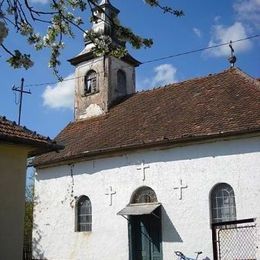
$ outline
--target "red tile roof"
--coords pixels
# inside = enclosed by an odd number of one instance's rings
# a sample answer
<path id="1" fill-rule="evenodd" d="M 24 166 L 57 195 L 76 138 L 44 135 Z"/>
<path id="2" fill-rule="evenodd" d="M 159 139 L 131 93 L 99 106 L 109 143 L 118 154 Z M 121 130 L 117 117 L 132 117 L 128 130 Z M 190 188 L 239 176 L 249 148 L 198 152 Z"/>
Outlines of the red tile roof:
<path id="1" fill-rule="evenodd" d="M 18 125 L 14 122 L 8 120 L 4 117 L 0 117 L 0 142 L 3 143 L 9 143 L 29 146 L 30 147 L 30 151 L 28 155 L 29 157 L 41 154 L 45 152 L 56 151 L 59 149 L 63 148 L 63 146 L 57 145 L 56 141 L 51 140 L 49 137 L 45 137 L 36 133 L 36 132 L 31 131 L 25 127 L 22 127 Z"/>
<path id="2" fill-rule="evenodd" d="M 67 127 L 57 136 L 56 141 L 65 145 L 65 149 L 58 154 L 52 153 L 40 156 L 35 162 L 35 166 L 44 166 L 65 161 L 105 154 L 109 152 L 129 149 L 133 149 L 171 144 L 202 139 L 207 139 L 260 131 L 260 82 L 250 77 L 238 69 L 232 68 L 220 73 L 190 80 L 147 91 L 134 94 L 110 109 L 107 114 L 95 118 L 69 123 Z"/>

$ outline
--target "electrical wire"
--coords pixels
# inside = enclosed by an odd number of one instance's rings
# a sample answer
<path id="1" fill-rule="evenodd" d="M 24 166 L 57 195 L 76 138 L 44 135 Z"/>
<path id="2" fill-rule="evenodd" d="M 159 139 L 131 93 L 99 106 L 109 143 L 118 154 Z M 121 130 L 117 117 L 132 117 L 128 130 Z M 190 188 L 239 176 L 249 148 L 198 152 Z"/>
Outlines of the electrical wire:
<path id="1" fill-rule="evenodd" d="M 192 50 L 175 54 L 170 55 L 153 59 L 144 61 L 139 65 L 141 66 L 147 64 L 148 64 L 161 61 L 163 60 L 170 59 L 178 57 L 195 53 L 205 51 L 210 49 L 222 47 L 230 44 L 230 42 L 225 42 L 227 43 L 218 44 L 202 48 Z M 86 76 L 80 76 L 78 77 L 66 78 L 61 81 L 51 82 L 40 83 L 30 84 L 25 85 L 25 87 L 35 87 L 40 86 L 53 85 L 67 81 L 73 80 L 85 77 Z M 260 34 L 256 34 L 256 35 L 249 36 L 244 38 L 241 38 L 236 40 L 232 40 L 232 43 L 235 43 L 244 41 L 257 38 L 260 37 Z M 127 66 L 125 66 L 125 68 L 130 67 L 129 65 Z M 99 72 L 100 73 L 97 72 L 97 74 L 103 74 Z"/>
<path id="2" fill-rule="evenodd" d="M 185 55 L 190 54 L 207 50 L 215 48 L 217 48 L 231 44 L 229 43 L 231 42 L 227 42 L 225 43 L 219 44 L 206 47 L 198 49 L 196 49 L 180 53 L 167 56 L 150 60 L 145 61 L 141 64 L 146 64 L 156 62 L 163 60 L 168 59 Z M 258 34 L 256 35 L 251 36 L 244 38 L 239 39 L 237 40 L 232 40 L 232 44 L 234 43 L 243 41 L 253 39 L 259 37 L 260 37 L 260 34 Z"/>

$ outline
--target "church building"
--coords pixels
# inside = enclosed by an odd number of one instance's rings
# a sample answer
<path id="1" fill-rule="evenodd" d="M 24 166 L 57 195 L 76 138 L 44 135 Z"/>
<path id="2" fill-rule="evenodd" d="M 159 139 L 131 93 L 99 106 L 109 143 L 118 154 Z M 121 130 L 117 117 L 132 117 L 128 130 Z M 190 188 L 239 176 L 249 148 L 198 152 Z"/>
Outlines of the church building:
<path id="1" fill-rule="evenodd" d="M 260 195 L 260 82 L 237 68 L 231 68 L 219 73 L 189 80 L 146 91 L 136 92 L 135 81 L 135 68 L 141 64 L 129 54 L 120 59 L 108 55 L 97 57 L 92 52 L 93 45 L 85 39 L 85 47 L 81 53 L 69 61 L 76 68 L 74 121 L 68 124 L 55 138 L 56 142 L 66 147 L 58 153 L 52 152 L 37 157 L 34 162 L 36 169 L 33 251 L 34 259 L 64 260 L 171 260 L 182 254 L 195 259 L 197 251 L 200 259 L 260 259 L 259 253 Z M 92 30 L 111 37 L 114 45 L 125 45 L 115 35 L 111 21 L 108 17 L 117 16 L 120 11 L 107 0 L 102 0 L 95 13 L 99 20 L 93 23 Z"/>

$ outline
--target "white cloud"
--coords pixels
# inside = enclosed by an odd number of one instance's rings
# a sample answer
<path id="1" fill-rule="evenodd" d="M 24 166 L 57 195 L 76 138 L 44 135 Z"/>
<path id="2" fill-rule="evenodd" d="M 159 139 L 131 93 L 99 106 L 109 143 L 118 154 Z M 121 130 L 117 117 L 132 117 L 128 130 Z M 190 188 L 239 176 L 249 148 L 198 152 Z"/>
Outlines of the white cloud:
<path id="1" fill-rule="evenodd" d="M 177 70 L 175 67 L 170 64 L 163 64 L 154 68 L 155 75 L 153 77 L 144 79 L 144 80 L 138 82 L 137 87 L 138 85 L 138 89 L 148 89 L 157 86 L 161 86 L 177 82 L 177 75 L 176 77 Z"/>
<path id="2" fill-rule="evenodd" d="M 260 26 L 260 0 L 237 0 L 233 6 L 237 16 L 237 18 L 239 21 L 243 21 L 249 23 L 249 25 L 255 26 L 256 27 Z"/>
<path id="3" fill-rule="evenodd" d="M 152 85 L 165 85 L 171 83 L 173 83 L 177 81 L 176 75 L 177 69 L 170 64 L 163 64 L 154 68 L 154 72 L 156 73 L 153 79 L 152 80 Z"/>
<path id="4" fill-rule="evenodd" d="M 194 26 L 193 31 L 197 37 L 201 38 L 202 36 L 202 35 L 201 31 L 197 28 L 195 28 Z"/>
<path id="5" fill-rule="evenodd" d="M 221 16 L 215 16 L 214 18 L 214 22 L 217 23 L 221 20 Z"/>
<path id="6" fill-rule="evenodd" d="M 63 82 L 57 83 L 56 85 L 52 86 L 48 85 L 44 91 L 42 95 L 43 101 L 43 105 L 50 108 L 54 109 L 58 109 L 63 108 L 73 109 L 74 99 L 74 90 L 75 86 L 74 79 L 74 74 L 70 74 L 69 76 L 65 78 Z"/>
<path id="7" fill-rule="evenodd" d="M 212 35 L 209 45 L 210 46 L 226 43 L 230 41 L 230 40 L 234 41 L 240 39 L 245 38 L 248 36 L 245 28 L 242 23 L 238 22 L 235 22 L 234 24 L 228 27 L 226 27 L 223 25 L 217 25 L 213 26 Z M 213 56 L 219 57 L 222 56 L 227 56 L 230 54 L 230 50 L 228 46 L 229 45 L 227 45 L 220 47 L 211 49 L 206 51 L 206 54 Z M 235 53 L 244 52 L 248 50 L 252 47 L 252 43 L 248 40 L 244 41 L 233 43 L 233 46 L 235 50 Z"/>

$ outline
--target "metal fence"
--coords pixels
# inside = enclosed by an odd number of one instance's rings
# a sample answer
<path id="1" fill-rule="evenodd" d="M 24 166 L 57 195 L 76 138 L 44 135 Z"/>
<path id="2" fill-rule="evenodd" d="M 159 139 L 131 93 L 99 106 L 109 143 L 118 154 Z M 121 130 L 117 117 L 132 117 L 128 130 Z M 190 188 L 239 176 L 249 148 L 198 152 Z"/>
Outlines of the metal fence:
<path id="1" fill-rule="evenodd" d="M 255 219 L 246 219 L 242 220 L 232 221 L 212 224 L 213 247 L 214 253 L 214 260 L 256 260 L 257 250 L 257 230 L 256 226 Z"/>
<path id="2" fill-rule="evenodd" d="M 31 241 L 24 241 L 23 252 L 23 260 L 32 260 L 32 245 Z"/>

